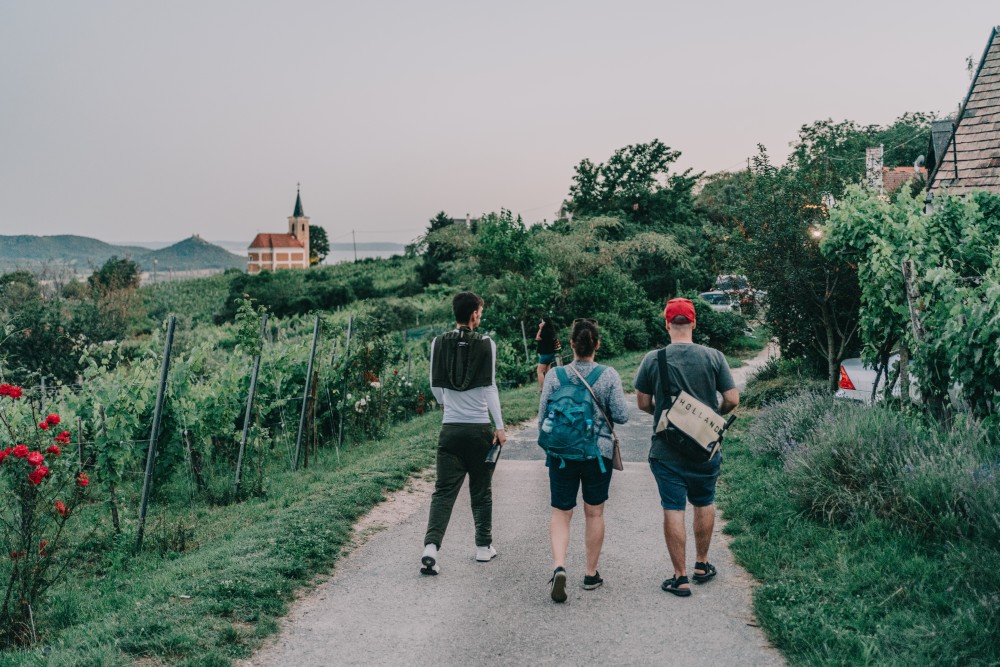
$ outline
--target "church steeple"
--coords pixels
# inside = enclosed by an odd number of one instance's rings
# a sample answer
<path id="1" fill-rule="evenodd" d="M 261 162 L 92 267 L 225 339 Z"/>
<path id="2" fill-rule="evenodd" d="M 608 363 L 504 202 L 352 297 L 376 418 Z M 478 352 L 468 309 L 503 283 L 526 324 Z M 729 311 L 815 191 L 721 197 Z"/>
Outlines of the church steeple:
<path id="1" fill-rule="evenodd" d="M 303 246 L 305 250 L 305 267 L 309 266 L 310 249 L 309 240 L 309 218 L 304 215 L 300 191 L 300 184 L 297 184 L 297 192 L 295 208 L 292 216 L 288 218 L 288 230 L 289 234 L 295 237 Z"/>
<path id="2" fill-rule="evenodd" d="M 297 194 L 295 206 L 292 218 L 300 218 L 305 217 L 301 200 L 300 191 L 300 184 L 297 184 Z"/>

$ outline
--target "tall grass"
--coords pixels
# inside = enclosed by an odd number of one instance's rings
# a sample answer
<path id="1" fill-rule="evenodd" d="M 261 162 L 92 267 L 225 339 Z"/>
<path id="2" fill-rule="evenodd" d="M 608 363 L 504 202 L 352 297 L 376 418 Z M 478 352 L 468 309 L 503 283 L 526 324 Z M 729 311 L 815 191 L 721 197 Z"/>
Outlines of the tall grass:
<path id="1" fill-rule="evenodd" d="M 729 441 L 720 497 L 737 557 L 762 583 L 755 593 L 755 610 L 763 628 L 792 664 L 817 665 L 1000 665 L 1000 578 L 994 574 L 1000 566 L 1000 453 L 995 434 L 966 419 L 943 427 L 920 414 L 900 413 L 887 406 L 865 407 L 806 392 L 762 411 L 753 425 L 741 433 L 739 422 Z"/>

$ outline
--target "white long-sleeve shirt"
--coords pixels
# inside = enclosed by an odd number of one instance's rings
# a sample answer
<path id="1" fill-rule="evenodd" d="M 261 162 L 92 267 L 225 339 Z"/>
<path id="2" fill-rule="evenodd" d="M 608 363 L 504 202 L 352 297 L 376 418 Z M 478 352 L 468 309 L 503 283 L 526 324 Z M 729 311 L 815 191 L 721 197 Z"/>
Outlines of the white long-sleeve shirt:
<path id="1" fill-rule="evenodd" d="M 489 424 L 491 414 L 497 430 L 505 430 L 501 412 L 498 390 L 495 377 L 496 363 L 496 344 L 487 335 L 483 338 L 489 341 L 491 349 L 491 385 L 473 388 L 465 391 L 458 391 L 447 388 L 433 386 L 434 350 L 434 341 L 431 345 L 430 361 L 432 392 L 435 398 L 444 408 L 442 423 Z"/>

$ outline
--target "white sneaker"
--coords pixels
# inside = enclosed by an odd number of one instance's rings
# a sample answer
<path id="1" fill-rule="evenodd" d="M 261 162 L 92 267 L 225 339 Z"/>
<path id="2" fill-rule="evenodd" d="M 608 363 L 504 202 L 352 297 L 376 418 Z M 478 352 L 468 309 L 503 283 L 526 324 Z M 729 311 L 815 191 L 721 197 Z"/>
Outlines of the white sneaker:
<path id="1" fill-rule="evenodd" d="M 488 546 L 477 546 L 476 559 L 479 562 L 488 562 L 498 555 L 492 544 Z"/>
<path id="2" fill-rule="evenodd" d="M 436 561 L 438 549 L 436 545 L 433 543 L 426 545 L 421 559 L 422 566 L 420 573 L 426 575 L 436 575 L 440 572 L 440 568 Z"/>

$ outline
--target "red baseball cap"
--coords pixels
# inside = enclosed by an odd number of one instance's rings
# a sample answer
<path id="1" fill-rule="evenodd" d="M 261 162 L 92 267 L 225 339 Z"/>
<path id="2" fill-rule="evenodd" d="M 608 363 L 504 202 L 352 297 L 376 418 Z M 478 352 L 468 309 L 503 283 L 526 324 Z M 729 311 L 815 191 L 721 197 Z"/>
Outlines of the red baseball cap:
<path id="1" fill-rule="evenodd" d="M 667 322 L 682 324 L 693 323 L 696 321 L 696 317 L 694 305 L 691 300 L 684 298 L 675 298 L 668 301 L 664 312 L 664 316 Z"/>

